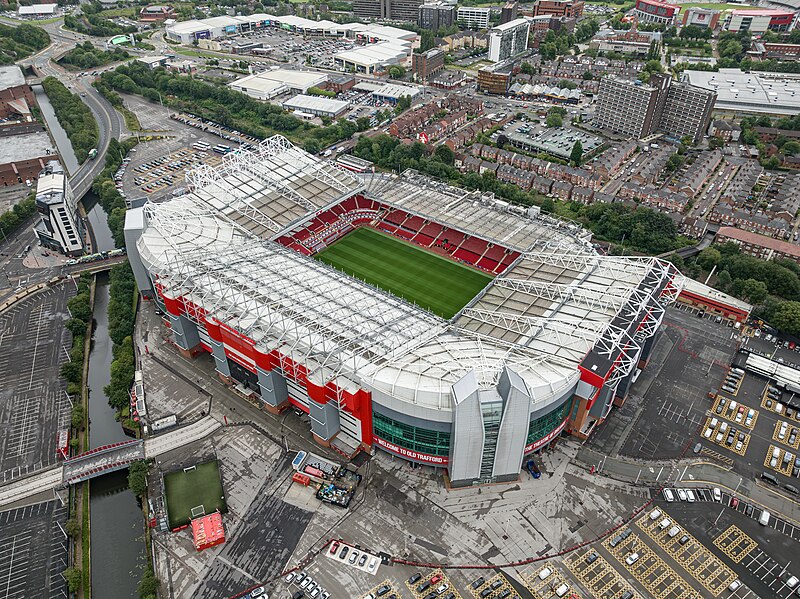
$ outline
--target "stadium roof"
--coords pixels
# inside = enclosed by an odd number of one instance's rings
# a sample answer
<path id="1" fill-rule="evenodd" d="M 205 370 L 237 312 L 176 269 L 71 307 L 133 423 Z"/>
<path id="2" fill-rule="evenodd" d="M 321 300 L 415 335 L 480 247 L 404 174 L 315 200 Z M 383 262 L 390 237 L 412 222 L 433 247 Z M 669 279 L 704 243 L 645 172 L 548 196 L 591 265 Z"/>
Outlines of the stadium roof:
<path id="1" fill-rule="evenodd" d="M 365 388 L 393 395 L 420 413 L 451 409 L 451 386 L 471 371 L 482 386 L 494 385 L 506 366 L 522 376 L 538 404 L 578 383 L 580 366 L 621 378 L 636 365 L 639 335 L 651 334 L 663 315 L 662 303 L 677 295 L 682 280 L 671 265 L 654 258 L 631 259 L 596 255 L 581 227 L 515 208 L 490 196 L 466 192 L 409 172 L 401 176 L 378 175 L 360 180 L 276 137 L 265 141 L 255 151 L 226 156 L 220 169 L 204 167 L 190 177 L 194 192 L 167 202 L 145 205 L 147 226 L 136 246 L 143 261 L 166 295 L 193 303 L 207 315 L 251 338 L 260 352 L 276 350 L 307 367 L 309 379 L 319 385 L 333 379 L 341 389 Z M 521 257 L 451 320 L 445 320 L 399 298 L 272 241 L 283 233 L 270 234 L 284 222 L 290 227 L 356 191 L 385 204 L 422 214 L 456 228 L 522 249 Z"/>

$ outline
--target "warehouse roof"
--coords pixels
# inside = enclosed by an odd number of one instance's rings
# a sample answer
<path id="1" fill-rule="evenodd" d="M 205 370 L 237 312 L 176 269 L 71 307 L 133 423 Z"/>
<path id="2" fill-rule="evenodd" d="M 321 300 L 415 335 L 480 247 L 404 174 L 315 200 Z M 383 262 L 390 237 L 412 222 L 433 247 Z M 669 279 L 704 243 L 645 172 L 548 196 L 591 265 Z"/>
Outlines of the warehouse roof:
<path id="1" fill-rule="evenodd" d="M 715 110 L 723 110 L 787 114 L 800 114 L 800 80 L 799 76 L 774 73 L 758 73 L 743 72 L 736 67 L 712 72 L 687 70 L 683 72 L 682 80 L 698 87 L 716 92 Z"/>
<path id="2" fill-rule="evenodd" d="M 25 78 L 20 67 L 16 65 L 10 65 L 8 66 L 0 66 L 0 91 L 25 84 Z"/>
<path id="3" fill-rule="evenodd" d="M 282 103 L 285 109 L 298 110 L 310 110 L 337 114 L 349 106 L 349 102 L 324 97 L 305 95 L 300 94 Z"/>

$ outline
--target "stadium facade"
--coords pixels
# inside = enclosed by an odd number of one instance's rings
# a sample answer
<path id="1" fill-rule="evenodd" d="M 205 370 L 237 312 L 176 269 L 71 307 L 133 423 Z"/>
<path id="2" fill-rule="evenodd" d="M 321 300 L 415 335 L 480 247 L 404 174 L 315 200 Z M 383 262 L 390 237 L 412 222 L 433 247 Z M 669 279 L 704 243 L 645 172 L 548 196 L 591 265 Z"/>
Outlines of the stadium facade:
<path id="1" fill-rule="evenodd" d="M 222 380 L 255 395 L 265 410 L 276 413 L 293 406 L 307 413 L 315 440 L 351 451 L 381 449 L 411 461 L 445 468 L 454 486 L 513 480 L 518 476 L 525 456 L 551 443 L 565 431 L 585 438 L 626 396 L 637 369 L 645 366 L 666 306 L 677 297 L 684 280 L 672 265 L 655 258 L 626 258 L 597 255 L 584 229 L 501 201 L 490 195 L 454 188 L 408 171 L 402 175 L 352 173 L 308 154 L 277 136 L 253 149 L 228 155 L 219 168 L 202 167 L 188 176 L 189 194 L 165 202 L 127 211 L 125 240 L 140 292 L 162 304 L 174 343 L 188 356 L 208 351 Z M 313 259 L 313 255 L 354 229 L 369 226 L 490 274 L 492 281 L 449 321 Z"/>

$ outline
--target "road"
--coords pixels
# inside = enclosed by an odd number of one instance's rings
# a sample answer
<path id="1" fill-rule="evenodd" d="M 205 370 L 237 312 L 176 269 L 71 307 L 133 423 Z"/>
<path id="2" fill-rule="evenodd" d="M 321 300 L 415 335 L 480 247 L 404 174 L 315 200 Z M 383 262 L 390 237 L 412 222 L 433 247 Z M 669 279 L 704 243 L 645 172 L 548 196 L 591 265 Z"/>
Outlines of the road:
<path id="1" fill-rule="evenodd" d="M 90 81 L 64 69 L 52 61 L 52 57 L 59 56 L 86 37 L 62 28 L 61 20 L 43 25 L 52 40 L 52 44 L 40 52 L 20 62 L 23 67 L 31 67 L 42 77 L 55 76 L 72 91 L 81 95 L 84 102 L 91 110 L 98 124 L 99 134 L 98 154 L 95 160 L 88 160 L 72 175 L 70 182 L 76 199 L 80 199 L 90 188 L 94 179 L 105 166 L 105 156 L 111 139 L 122 139 L 123 134 L 127 134 L 123 117 L 91 86 Z M 13 26 L 20 22 L 2 21 Z"/>

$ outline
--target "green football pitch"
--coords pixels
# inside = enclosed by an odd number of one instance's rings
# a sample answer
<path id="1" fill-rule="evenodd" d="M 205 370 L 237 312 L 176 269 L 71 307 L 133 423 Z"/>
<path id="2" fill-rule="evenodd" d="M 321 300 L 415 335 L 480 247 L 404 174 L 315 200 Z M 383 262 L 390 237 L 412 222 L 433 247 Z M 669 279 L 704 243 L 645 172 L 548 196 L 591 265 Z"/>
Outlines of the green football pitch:
<path id="1" fill-rule="evenodd" d="M 218 510 L 222 513 L 227 513 L 227 508 L 217 461 L 213 460 L 189 469 L 176 471 L 164 475 L 164 484 L 170 530 L 188 524 L 192 518 L 192 509 L 202 505 L 206 515 Z"/>
<path id="2" fill-rule="evenodd" d="M 420 248 L 412 244 L 369 228 L 363 227 L 347 235 L 315 256 L 319 260 L 447 319 L 451 318 L 488 284 L 492 277 L 479 271 Z"/>

